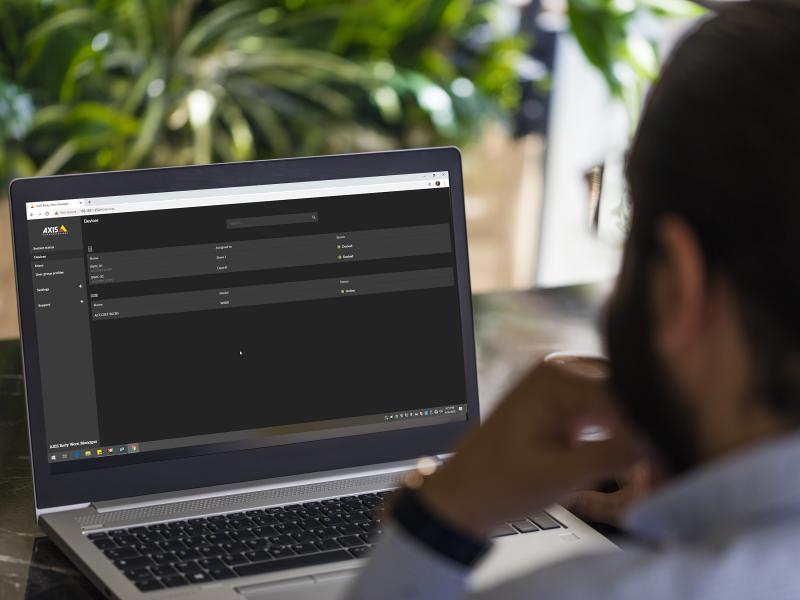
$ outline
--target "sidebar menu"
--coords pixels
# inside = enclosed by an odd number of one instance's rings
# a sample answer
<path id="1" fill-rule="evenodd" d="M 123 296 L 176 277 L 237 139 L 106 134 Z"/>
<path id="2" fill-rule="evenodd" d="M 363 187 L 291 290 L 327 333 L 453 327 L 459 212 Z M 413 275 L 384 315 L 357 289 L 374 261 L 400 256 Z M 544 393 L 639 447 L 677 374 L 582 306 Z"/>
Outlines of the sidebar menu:
<path id="1" fill-rule="evenodd" d="M 33 290 L 43 397 L 46 407 L 46 420 L 45 425 L 49 452 L 74 452 L 86 446 L 97 444 L 99 436 L 97 420 L 86 274 L 80 217 L 57 220 L 33 220 L 28 222 L 32 261 Z"/>

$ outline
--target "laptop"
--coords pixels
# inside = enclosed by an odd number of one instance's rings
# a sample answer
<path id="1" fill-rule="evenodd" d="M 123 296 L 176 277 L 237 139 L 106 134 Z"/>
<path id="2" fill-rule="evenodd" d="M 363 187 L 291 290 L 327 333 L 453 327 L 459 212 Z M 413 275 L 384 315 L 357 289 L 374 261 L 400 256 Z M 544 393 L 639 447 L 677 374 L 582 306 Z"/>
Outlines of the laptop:
<path id="1" fill-rule="evenodd" d="M 20 179 L 12 182 L 10 196 L 36 515 L 42 529 L 108 598 L 339 598 L 383 534 L 382 508 L 386 498 L 422 456 L 441 460 L 455 438 L 479 422 L 479 413 L 460 154 L 456 148 L 432 149 Z M 559 506 L 518 519 L 498 529 L 496 548 L 475 574 L 474 586 L 488 585 L 519 570 L 580 551 L 611 549 L 614 545 Z"/>

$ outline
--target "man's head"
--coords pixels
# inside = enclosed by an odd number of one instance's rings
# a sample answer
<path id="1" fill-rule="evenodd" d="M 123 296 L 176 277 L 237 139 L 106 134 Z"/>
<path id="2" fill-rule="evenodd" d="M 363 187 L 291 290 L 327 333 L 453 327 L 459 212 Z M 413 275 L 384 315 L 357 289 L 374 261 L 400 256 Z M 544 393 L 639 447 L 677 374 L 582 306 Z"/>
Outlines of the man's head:
<path id="1" fill-rule="evenodd" d="M 608 313 L 607 340 L 615 385 L 632 417 L 676 472 L 800 423 L 800 0 L 756 0 L 734 5 L 703 23 L 673 54 L 650 97 L 630 153 L 627 174 L 634 212 L 620 282 Z"/>

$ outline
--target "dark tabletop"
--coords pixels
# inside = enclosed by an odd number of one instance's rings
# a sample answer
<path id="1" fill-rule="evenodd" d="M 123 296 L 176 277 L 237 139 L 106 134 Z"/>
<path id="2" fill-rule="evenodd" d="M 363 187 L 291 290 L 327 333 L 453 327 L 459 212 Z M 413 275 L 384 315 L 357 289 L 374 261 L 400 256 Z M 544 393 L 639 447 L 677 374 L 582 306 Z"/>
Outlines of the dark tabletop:
<path id="1" fill-rule="evenodd" d="M 0 598 L 9 600 L 19 598 L 101 598 L 99 594 L 88 581 L 75 570 L 61 552 L 44 536 L 35 524 L 27 431 L 18 341 L 0 341 Z M 475 312 L 481 406 L 484 415 L 493 408 L 505 389 L 525 367 L 551 352 L 562 350 L 593 353 L 600 350 L 594 324 L 607 287 L 590 286 L 531 292 L 513 292 L 482 295 L 475 298 Z"/>

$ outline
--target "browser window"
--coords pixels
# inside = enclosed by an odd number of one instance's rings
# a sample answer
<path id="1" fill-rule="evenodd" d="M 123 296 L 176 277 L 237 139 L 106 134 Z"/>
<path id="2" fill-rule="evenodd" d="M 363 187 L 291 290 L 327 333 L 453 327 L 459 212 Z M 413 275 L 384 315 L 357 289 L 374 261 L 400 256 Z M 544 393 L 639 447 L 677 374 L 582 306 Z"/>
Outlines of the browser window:
<path id="1" fill-rule="evenodd" d="M 388 176 L 64 200 L 26 204 L 49 460 L 54 473 L 122 464 L 118 456 L 135 454 L 138 462 L 430 425 L 467 419 L 467 409 L 448 172 Z"/>

